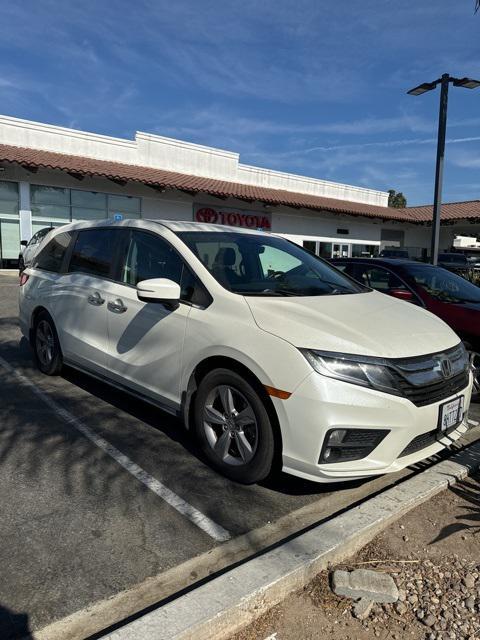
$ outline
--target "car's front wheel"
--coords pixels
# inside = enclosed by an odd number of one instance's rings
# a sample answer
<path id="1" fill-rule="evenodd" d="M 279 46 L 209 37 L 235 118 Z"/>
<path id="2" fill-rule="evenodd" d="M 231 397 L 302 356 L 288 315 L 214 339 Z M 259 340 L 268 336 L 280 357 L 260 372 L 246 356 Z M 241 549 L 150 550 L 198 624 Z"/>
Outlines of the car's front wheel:
<path id="1" fill-rule="evenodd" d="M 41 372 L 47 375 L 58 375 L 62 368 L 63 362 L 61 350 L 57 332 L 51 316 L 45 311 L 41 311 L 35 320 L 32 337 L 33 349 L 36 363 Z"/>
<path id="2" fill-rule="evenodd" d="M 473 378 L 473 382 L 472 399 L 476 401 L 480 401 L 480 353 L 469 349 L 470 364 L 472 372 Z"/>
<path id="3" fill-rule="evenodd" d="M 213 466 L 227 477 L 241 483 L 250 484 L 257 482 L 268 476 L 272 468 L 275 448 L 274 434 L 269 416 L 262 398 L 250 384 L 238 374 L 227 369 L 217 369 L 208 373 L 201 382 L 197 391 L 194 403 L 194 412 L 196 432 L 203 452 Z"/>

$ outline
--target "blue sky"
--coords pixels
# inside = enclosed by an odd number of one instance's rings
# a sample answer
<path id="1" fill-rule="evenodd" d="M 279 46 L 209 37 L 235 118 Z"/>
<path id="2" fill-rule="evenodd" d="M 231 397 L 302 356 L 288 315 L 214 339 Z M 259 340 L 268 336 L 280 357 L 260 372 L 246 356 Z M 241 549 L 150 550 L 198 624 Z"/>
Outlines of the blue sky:
<path id="1" fill-rule="evenodd" d="M 405 94 L 407 89 L 444 73 L 480 78 L 480 13 L 473 15 L 474 0 L 196 0 L 106 0 L 74 2 L 70 0 L 0 0 L 0 113 L 122 137 L 132 137 L 137 129 L 240 152 L 241 162 L 374 188 L 403 190 L 410 204 L 430 203 L 432 199 L 439 90 L 415 98 Z M 451 89 L 444 197 L 445 202 L 480 198 L 480 90 Z"/>

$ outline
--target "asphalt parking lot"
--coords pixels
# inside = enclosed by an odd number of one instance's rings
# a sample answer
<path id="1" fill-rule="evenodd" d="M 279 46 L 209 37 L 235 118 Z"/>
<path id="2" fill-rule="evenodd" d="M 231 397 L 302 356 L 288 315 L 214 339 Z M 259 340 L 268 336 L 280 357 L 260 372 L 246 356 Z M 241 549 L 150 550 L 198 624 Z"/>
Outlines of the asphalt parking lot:
<path id="1" fill-rule="evenodd" d="M 28 345 L 21 338 L 17 322 L 17 279 L 15 275 L 0 274 L 0 484 L 2 491 L 0 530 L 0 639 L 20 637 L 27 631 L 38 631 L 43 638 L 86 638 L 105 627 L 158 602 L 304 528 L 318 522 L 419 471 L 420 467 L 368 481 L 332 486 L 311 483 L 282 475 L 261 485 L 247 487 L 235 484 L 214 473 L 199 457 L 195 447 L 176 419 L 70 369 L 57 379 L 43 376 L 33 366 Z M 469 440 L 479 438 L 478 428 L 468 432 Z M 478 404 L 470 416 L 480 418 Z"/>

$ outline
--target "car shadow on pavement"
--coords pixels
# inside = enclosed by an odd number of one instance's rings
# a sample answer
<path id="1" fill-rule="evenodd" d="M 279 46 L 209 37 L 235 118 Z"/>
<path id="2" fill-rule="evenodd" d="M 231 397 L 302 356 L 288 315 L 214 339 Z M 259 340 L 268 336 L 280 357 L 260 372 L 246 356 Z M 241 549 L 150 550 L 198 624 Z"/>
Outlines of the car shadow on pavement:
<path id="1" fill-rule="evenodd" d="M 279 472 L 253 487 L 236 484 L 213 471 L 197 446 L 194 437 L 184 429 L 179 419 L 127 394 L 76 370 L 66 367 L 60 378 L 44 378 L 49 397 L 102 435 L 115 446 L 180 495 L 193 495 L 205 514 L 214 519 L 223 519 L 224 503 L 233 500 L 239 505 L 239 512 L 254 500 L 258 508 L 274 517 L 313 500 L 347 490 L 353 503 L 360 494 L 372 496 L 410 475 L 420 472 L 448 455 L 447 451 L 416 465 L 401 475 L 394 474 L 385 481 L 382 477 L 331 484 L 316 483 Z M 71 495 L 80 484 L 99 494 L 125 496 L 130 482 L 120 465 L 104 463 L 104 454 L 91 445 L 79 431 L 62 427 L 57 417 L 32 394 L 20 392 L 16 381 L 1 371 L 3 397 L 7 400 L 4 406 L 5 423 L 0 434 L 0 463 L 11 456 L 26 473 L 34 478 L 53 461 L 63 472 L 66 492 Z M 2 344 L 2 356 L 34 382 L 40 375 L 33 365 L 27 340 Z M 242 518 L 237 514 L 239 532 L 243 531 Z M 285 506 L 278 506 L 278 496 L 283 496 Z M 139 491 L 149 491 L 141 484 Z M 221 497 L 216 500 L 210 499 L 214 494 Z"/>
<path id="2" fill-rule="evenodd" d="M 87 375 L 73 369 L 66 367 L 62 373 L 64 379 L 118 409 L 147 424 L 165 435 L 173 441 L 178 443 L 190 454 L 198 460 L 209 467 L 209 463 L 197 445 L 194 435 L 186 430 L 179 419 L 144 401 L 136 399 L 125 392 L 118 390 Z M 353 488 L 358 487 L 370 481 L 369 479 L 323 484 L 286 474 L 277 469 L 265 480 L 257 484 L 271 491 L 293 496 L 298 495 L 314 495 L 333 492 L 340 489 Z"/>
<path id="3" fill-rule="evenodd" d="M 0 636 L 1 640 L 34 640 L 30 628 L 28 615 L 24 613 L 17 614 L 0 604 Z"/>

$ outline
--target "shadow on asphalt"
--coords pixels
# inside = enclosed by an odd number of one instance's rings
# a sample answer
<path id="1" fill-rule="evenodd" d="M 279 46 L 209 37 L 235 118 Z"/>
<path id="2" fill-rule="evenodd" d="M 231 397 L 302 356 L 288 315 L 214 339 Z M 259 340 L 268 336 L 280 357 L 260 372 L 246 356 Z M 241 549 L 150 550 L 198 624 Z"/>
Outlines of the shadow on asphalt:
<path id="1" fill-rule="evenodd" d="M 245 533 L 339 489 L 359 487 L 365 483 L 353 482 L 331 485 L 314 483 L 278 472 L 261 484 L 248 486 L 236 484 L 213 471 L 203 458 L 192 436 L 186 432 L 178 419 L 76 370 L 67 367 L 59 378 L 43 378 L 34 367 L 28 342 L 23 338 L 19 341 L 3 342 L 0 352 L 2 357 L 34 383 L 38 380 L 48 396 L 168 487 L 188 500 L 210 518 L 226 526 L 233 536 Z M 16 379 L 0 368 L 0 388 L 4 402 L 0 404 L 2 427 L 0 431 L 0 464 L 7 463 L 39 484 L 51 470 L 61 473 L 63 489 L 67 496 L 77 495 L 84 490 L 107 499 L 128 501 L 132 490 L 131 476 L 116 462 L 105 459 L 105 453 L 96 447 L 75 428 L 66 428 L 66 420 L 56 415 L 33 391 L 20 385 Z M 134 483 L 137 491 L 144 493 L 151 491 L 141 483 Z M 69 384 L 76 388 L 69 392 Z"/>
<path id="2" fill-rule="evenodd" d="M 0 604 L 0 638 L 3 640 L 35 640 L 31 634 L 29 622 L 29 617 L 26 613 L 17 614 Z"/>
<path id="3" fill-rule="evenodd" d="M 365 488 L 362 497 L 372 496 L 384 488 L 375 482 L 376 478 L 331 484 L 316 483 L 278 472 L 258 485 L 248 486 L 235 484 L 212 470 L 202 456 L 192 436 L 185 431 L 178 419 L 80 372 L 66 367 L 60 380 L 46 380 L 50 385 L 47 395 L 99 433 L 171 489 L 191 498 L 204 514 L 222 523 L 226 513 L 232 513 L 231 533 L 238 535 L 266 522 L 265 516 L 272 520 L 307 503 L 339 491 Z M 131 479 L 117 463 L 105 464 L 105 454 L 94 446 L 76 429 L 65 429 L 65 422 L 59 418 L 31 391 L 19 391 L 18 382 L 0 369 L 2 394 L 8 401 L 9 410 L 0 434 L 0 463 L 12 457 L 30 477 L 36 478 L 48 464 L 63 470 L 66 494 L 72 494 L 82 486 L 99 495 L 126 498 L 131 488 Z M 29 345 L 24 338 L 19 342 L 3 343 L 1 353 L 15 367 L 27 368 L 27 376 L 34 380 L 39 374 L 33 367 Z M 420 472 L 451 454 L 446 450 L 410 468 L 409 475 Z M 67 387 L 61 388 L 62 377 L 68 383 L 90 395 L 90 399 L 83 394 L 69 393 Z M 2 325 L 17 325 L 16 318 L 0 318 Z M 256 516 L 252 511 L 252 500 L 262 516 Z M 141 492 L 150 491 L 139 482 L 137 488 Z M 405 478 L 397 476 L 389 484 L 395 484 Z M 283 496 L 284 504 L 279 506 L 277 496 Z M 159 432 L 158 437 L 152 436 L 152 428 Z M 453 443 L 452 450 L 459 449 L 459 445 Z M 354 504 L 359 495 L 350 497 Z M 132 416 L 131 424 L 125 416 Z"/>
<path id="4" fill-rule="evenodd" d="M 180 420 L 157 408 L 133 397 L 106 384 L 99 382 L 87 375 L 67 367 L 61 375 L 68 382 L 81 388 L 88 393 L 106 402 L 113 407 L 141 421 L 165 435 L 171 440 L 180 444 L 187 452 L 205 465 L 209 464 L 196 444 L 194 436 L 185 430 Z M 353 488 L 365 484 L 368 480 L 337 483 L 331 483 L 324 485 L 276 471 L 259 485 L 271 491 L 293 496 L 300 495 L 318 495 L 331 492 L 341 488 Z M 234 485 L 241 486 L 233 481 L 229 481 Z"/>

